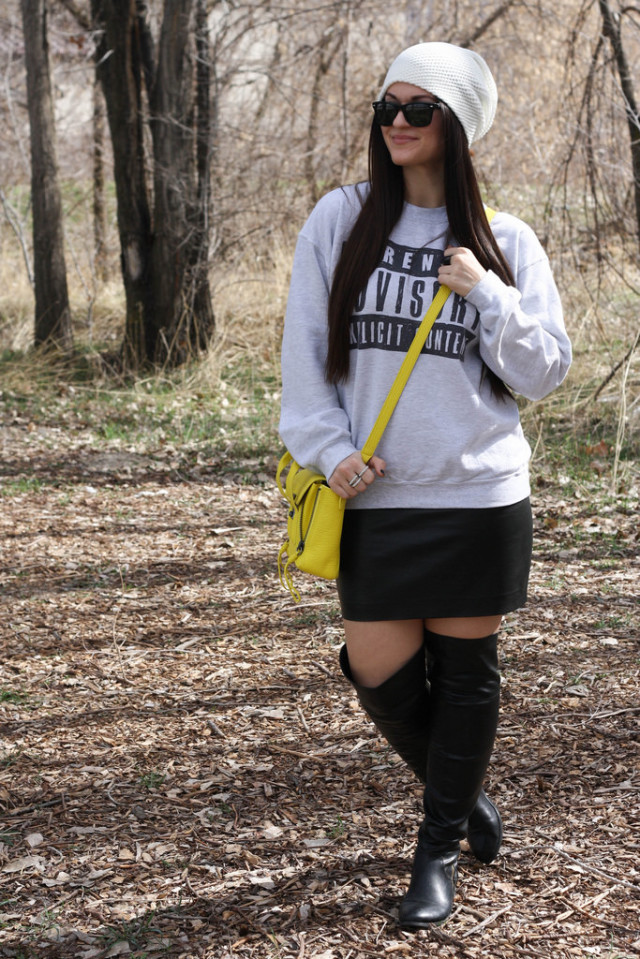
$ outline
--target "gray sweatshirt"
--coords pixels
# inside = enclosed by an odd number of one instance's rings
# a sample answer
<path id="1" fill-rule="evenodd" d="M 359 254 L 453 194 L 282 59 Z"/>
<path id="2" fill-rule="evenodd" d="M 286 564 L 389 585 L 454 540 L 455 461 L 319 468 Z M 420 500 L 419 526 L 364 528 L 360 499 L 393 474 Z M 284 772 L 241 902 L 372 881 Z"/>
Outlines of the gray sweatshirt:
<path id="1" fill-rule="evenodd" d="M 480 508 L 514 504 L 529 495 L 528 464 L 531 450 L 522 432 L 517 404 L 511 397 L 495 397 L 483 372 L 483 360 L 514 392 L 536 401 L 562 383 L 571 362 L 571 347 L 564 325 L 559 297 L 546 254 L 532 230 L 516 217 L 500 212 L 492 220 L 492 230 L 514 274 L 516 287 L 508 287 L 491 270 L 464 299 L 452 292 L 432 330 L 376 451 L 386 462 L 386 474 L 348 503 L 348 508 Z M 366 187 L 361 185 L 334 190 L 320 200 L 301 231 L 296 246 L 282 345 L 282 396 L 280 436 L 296 461 L 330 476 L 337 465 L 364 444 L 414 334 L 437 289 L 437 274 L 448 239 L 446 208 L 428 209 L 407 204 L 388 241 L 382 261 L 371 277 L 350 321 L 350 373 L 346 382 L 338 386 L 325 382 L 324 367 L 327 345 L 327 304 L 332 277 L 344 242 L 358 214 Z"/>

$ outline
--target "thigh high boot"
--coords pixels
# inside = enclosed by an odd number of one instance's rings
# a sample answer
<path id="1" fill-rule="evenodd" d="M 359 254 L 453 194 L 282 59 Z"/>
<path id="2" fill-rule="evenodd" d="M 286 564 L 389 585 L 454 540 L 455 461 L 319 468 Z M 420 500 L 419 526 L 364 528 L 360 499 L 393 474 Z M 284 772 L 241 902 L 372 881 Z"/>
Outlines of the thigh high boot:
<path id="1" fill-rule="evenodd" d="M 427 682 L 424 646 L 419 649 L 414 656 L 393 675 L 379 686 L 374 688 L 359 686 L 353 679 L 348 658 L 347 647 L 343 645 L 340 651 L 340 665 L 344 675 L 354 688 L 360 704 L 381 734 L 420 780 L 424 784 L 426 775 L 429 716 L 429 697 Z"/>
<path id="2" fill-rule="evenodd" d="M 353 686 L 362 707 L 384 738 L 424 785 L 426 781 L 429 732 L 429 677 L 436 660 L 435 650 L 430 649 L 429 633 L 425 630 L 427 659 L 426 666 L 424 646 L 390 678 L 376 688 L 363 687 L 355 683 L 351 672 L 346 645 L 340 649 L 340 666 L 345 677 Z M 485 863 L 490 862 L 497 856 L 502 837 L 501 819 L 497 809 L 482 790 L 469 817 L 466 833 L 471 851 L 476 858 Z"/>
<path id="3" fill-rule="evenodd" d="M 431 687 L 430 730 L 424 803 L 425 818 L 420 828 L 409 889 L 400 906 L 399 921 L 404 929 L 426 928 L 430 923 L 443 921 L 451 912 L 455 889 L 460 840 L 465 837 L 470 817 L 476 806 L 493 746 L 498 718 L 500 680 L 497 662 L 497 634 L 473 640 L 441 636 L 428 632 L 426 638 L 433 662 L 430 672 Z"/>

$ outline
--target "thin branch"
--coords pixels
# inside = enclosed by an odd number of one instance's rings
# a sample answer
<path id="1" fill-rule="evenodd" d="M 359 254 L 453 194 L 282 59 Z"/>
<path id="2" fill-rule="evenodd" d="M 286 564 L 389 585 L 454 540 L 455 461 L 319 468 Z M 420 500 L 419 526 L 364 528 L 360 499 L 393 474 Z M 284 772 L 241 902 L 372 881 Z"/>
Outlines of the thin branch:
<path id="1" fill-rule="evenodd" d="M 515 4 L 516 0 L 506 0 L 502 4 L 493 11 L 465 40 L 461 41 L 460 46 L 465 47 L 470 47 L 499 19 Z"/>
<path id="2" fill-rule="evenodd" d="M 596 401 L 600 394 L 611 381 L 619 370 L 627 363 L 637 348 L 640 341 L 640 330 L 634 339 L 634 341 L 622 359 L 617 362 L 599 386 L 591 398 L 592 403 Z"/>
<path id="3" fill-rule="evenodd" d="M 58 0 L 61 6 L 65 8 L 72 16 L 81 28 L 87 31 L 90 31 L 92 26 L 90 15 L 72 0 Z"/>
<path id="4" fill-rule="evenodd" d="M 20 244 L 22 251 L 29 282 L 32 288 L 34 287 L 34 278 L 31 265 L 28 248 L 23 229 L 16 211 L 5 195 L 4 191 L 0 188 L 0 201 L 2 204 L 6 218 L 14 232 Z"/>

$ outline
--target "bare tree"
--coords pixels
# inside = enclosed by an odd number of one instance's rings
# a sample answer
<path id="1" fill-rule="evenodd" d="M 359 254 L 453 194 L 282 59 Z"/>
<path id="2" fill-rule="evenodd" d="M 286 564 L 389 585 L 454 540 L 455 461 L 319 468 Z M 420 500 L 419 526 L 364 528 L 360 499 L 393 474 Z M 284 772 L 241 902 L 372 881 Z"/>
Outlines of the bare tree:
<path id="1" fill-rule="evenodd" d="M 126 299 L 126 322 L 123 358 L 128 367 L 147 363 L 176 365 L 206 347 L 215 325 L 207 275 L 210 229 L 210 144 L 207 31 L 204 0 L 165 0 L 157 54 L 146 8 L 142 0 L 92 0 L 92 14 L 99 37 L 97 52 L 98 73 L 105 97 L 113 150 L 122 268 Z M 152 151 L 147 151 L 146 130 L 150 130 Z M 147 170 L 152 169 L 152 184 L 148 181 Z"/>
<path id="2" fill-rule="evenodd" d="M 638 239 L 640 244 L 640 112 L 636 96 L 633 77 L 623 39 L 623 27 L 626 21 L 635 22 L 637 27 L 640 16 L 640 6 L 626 5 L 613 12 L 610 0 L 599 0 L 599 8 L 602 20 L 603 34 L 609 42 L 620 82 L 620 92 L 623 103 L 629 133 L 631 160 L 632 186 L 635 202 L 636 223 Z"/>
<path id="3" fill-rule="evenodd" d="M 366 147 L 373 99 L 391 58 L 408 43 L 437 38 L 476 47 L 486 56 L 500 83 L 501 109 L 489 142 L 481 144 L 476 155 L 488 199 L 501 206 L 520 202 L 519 185 L 546 184 L 566 142 L 562 119 L 575 137 L 572 169 L 589 170 L 600 205 L 594 215 L 617 230 L 615 207 L 629 209 L 629 177 L 613 176 L 610 132 L 599 99 L 615 72 L 608 40 L 601 38 L 595 54 L 589 109 L 576 100 L 567 110 L 568 83 L 560 90 L 553 69 L 570 14 L 579 6 L 591 16 L 576 45 L 581 68 L 586 39 L 600 23 L 598 0 L 577 0 L 556 9 L 544 0 L 525 5 L 512 0 L 492 0 L 482 6 L 463 0 L 450 4 L 404 0 L 390 17 L 383 0 L 303 0 L 285 5 L 276 0 L 57 0 L 86 32 L 83 49 L 95 42 L 97 75 L 104 94 L 113 158 L 122 272 L 126 299 L 123 357 L 130 368 L 145 363 L 177 363 L 206 346 L 214 326 L 208 272 L 212 261 L 254 256 L 262 268 L 276 247 L 268 240 L 278 230 L 298 226 L 318 197 L 338 184 L 366 177 Z M 102 151 L 99 145 L 100 116 L 94 113 L 94 236 L 98 270 L 104 220 Z M 628 127 L 622 124 L 620 98 L 616 130 L 617 163 L 628 172 Z M 51 27 L 52 52 L 68 59 L 68 54 Z M 547 44 L 544 18 L 555 13 L 557 21 Z M 91 156 L 87 151 L 83 175 L 89 180 Z M 603 207 L 605 180 L 612 210 Z M 626 58 L 634 70 L 634 48 Z M 586 215 L 593 224 L 593 204 Z"/>
<path id="4" fill-rule="evenodd" d="M 73 345 L 64 251 L 62 208 L 55 144 L 55 132 L 47 38 L 47 11 L 46 0 L 21 0 L 27 76 L 27 88 L 31 149 L 31 188 L 32 194 L 35 296 L 35 346 L 49 346 L 69 353 Z"/>
<path id="5" fill-rule="evenodd" d="M 206 348 L 214 322 L 207 275 L 210 216 L 209 169 L 210 161 L 208 48 L 206 38 L 206 16 L 203 0 L 166 0 L 151 96 L 151 113 L 154 166 L 154 239 L 150 261 L 151 284 L 154 308 L 148 322 L 149 358 L 182 362 L 191 353 Z"/>
<path id="6" fill-rule="evenodd" d="M 569 37 L 567 67 L 568 115 L 571 132 L 561 167 L 560 180 L 565 197 L 563 208 L 568 212 L 573 170 L 583 171 L 585 186 L 584 218 L 589 232 L 588 244 L 596 250 L 598 262 L 604 262 L 608 235 L 613 233 L 620 238 L 632 241 L 637 259 L 640 236 L 640 116 L 632 63 L 637 63 L 640 40 L 640 8 L 618 4 L 616 10 L 608 0 L 582 0 Z M 583 57 L 590 33 L 593 37 L 588 57 Z"/>

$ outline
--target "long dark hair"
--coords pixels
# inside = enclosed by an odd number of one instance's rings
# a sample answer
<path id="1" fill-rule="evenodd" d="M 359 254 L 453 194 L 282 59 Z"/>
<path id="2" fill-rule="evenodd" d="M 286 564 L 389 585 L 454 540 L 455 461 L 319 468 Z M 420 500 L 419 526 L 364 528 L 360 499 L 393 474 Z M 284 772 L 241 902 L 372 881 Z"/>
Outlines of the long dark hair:
<path id="1" fill-rule="evenodd" d="M 388 237 L 401 215 L 404 202 L 404 182 L 402 168 L 393 163 L 379 126 L 373 121 L 369 141 L 369 176 L 370 188 L 357 219 L 344 245 L 334 274 L 328 308 L 328 350 L 325 369 L 326 381 L 337 383 L 345 380 L 349 372 L 349 321 L 361 292 L 381 260 Z M 485 269 L 490 269 L 509 285 L 515 285 L 512 273 L 493 235 L 487 219 L 465 132 L 460 122 L 446 104 L 442 104 L 443 131 L 445 140 L 445 200 L 450 233 L 459 245 L 470 248 Z M 493 391 L 499 394 L 508 392 L 500 379 L 491 371 L 486 369 Z"/>

